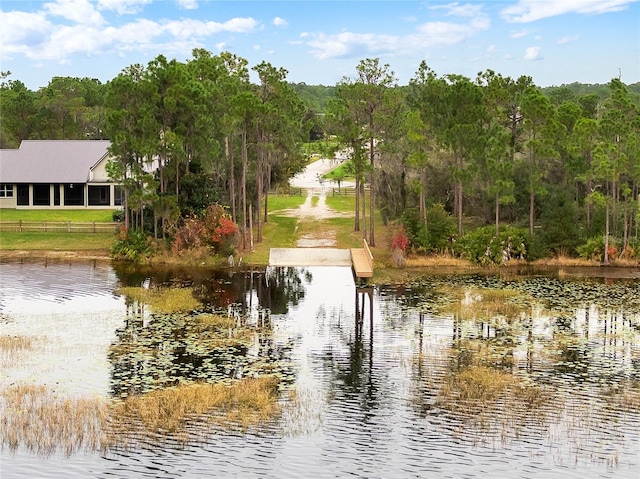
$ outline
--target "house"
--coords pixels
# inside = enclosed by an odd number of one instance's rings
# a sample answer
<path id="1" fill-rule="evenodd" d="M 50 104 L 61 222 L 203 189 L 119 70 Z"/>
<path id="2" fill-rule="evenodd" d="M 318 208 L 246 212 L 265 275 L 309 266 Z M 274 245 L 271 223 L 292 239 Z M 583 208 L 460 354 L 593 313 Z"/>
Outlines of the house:
<path id="1" fill-rule="evenodd" d="M 107 140 L 24 140 L 18 149 L 0 149 L 0 208 L 119 208 L 123 201 L 122 190 L 107 176 L 106 165 L 110 157 L 108 152 L 111 142 Z"/>

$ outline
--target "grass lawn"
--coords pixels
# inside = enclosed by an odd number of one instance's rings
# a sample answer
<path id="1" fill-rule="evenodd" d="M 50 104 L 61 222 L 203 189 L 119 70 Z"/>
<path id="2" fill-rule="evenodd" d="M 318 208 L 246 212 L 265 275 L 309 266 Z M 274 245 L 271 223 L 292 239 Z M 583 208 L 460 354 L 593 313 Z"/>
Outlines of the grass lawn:
<path id="1" fill-rule="evenodd" d="M 99 250 L 110 250 L 115 240 L 114 234 L 110 233 L 53 233 L 37 232 L 33 233 L 29 232 L 2 232 L 0 235 L 0 250 L 9 251 L 25 250 L 32 251 L 76 251 Z"/>
<path id="2" fill-rule="evenodd" d="M 26 209 L 22 210 L 4 208 L 0 210 L 0 221 L 17 221 L 21 220 L 25 221 L 36 222 L 50 221 L 55 222 L 64 222 L 68 221 L 75 222 L 113 222 L 113 210 L 97 210 L 77 209 L 79 210 L 67 209 L 54 210 L 46 209 L 39 210 L 33 209 Z"/>
<path id="3" fill-rule="evenodd" d="M 0 232 L 0 251 L 109 251 L 115 240 L 114 233 L 95 233 L 7 232 Z M 112 210 L 98 210 L 74 209 L 51 210 L 47 209 L 37 210 L 0 209 L 0 221 L 14 222 L 20 220 L 28 222 L 95 222 L 99 223 L 112 222 Z"/>
<path id="4" fill-rule="evenodd" d="M 303 190 L 303 195 L 296 195 L 292 196 L 286 195 L 276 195 L 270 194 L 268 200 L 268 208 L 269 212 L 275 212 L 279 210 L 287 209 L 292 208 L 297 208 L 305 202 L 306 198 L 306 194 Z"/>
<path id="5" fill-rule="evenodd" d="M 333 180 L 337 181 L 338 179 L 343 180 L 354 180 L 354 176 L 351 170 L 349 161 L 347 161 L 342 163 L 337 167 L 331 170 L 322 176 L 327 180 Z"/>

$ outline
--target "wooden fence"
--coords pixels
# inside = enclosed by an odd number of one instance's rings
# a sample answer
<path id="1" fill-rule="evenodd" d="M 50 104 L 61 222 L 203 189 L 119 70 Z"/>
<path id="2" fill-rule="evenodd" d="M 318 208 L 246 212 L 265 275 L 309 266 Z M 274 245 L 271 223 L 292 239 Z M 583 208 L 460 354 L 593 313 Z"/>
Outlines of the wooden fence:
<path id="1" fill-rule="evenodd" d="M 81 222 L 63 221 L 59 222 L 53 221 L 27 221 L 20 220 L 16 221 L 0 221 L 0 232 L 41 232 L 64 233 L 116 233 L 122 223 L 117 222 Z"/>

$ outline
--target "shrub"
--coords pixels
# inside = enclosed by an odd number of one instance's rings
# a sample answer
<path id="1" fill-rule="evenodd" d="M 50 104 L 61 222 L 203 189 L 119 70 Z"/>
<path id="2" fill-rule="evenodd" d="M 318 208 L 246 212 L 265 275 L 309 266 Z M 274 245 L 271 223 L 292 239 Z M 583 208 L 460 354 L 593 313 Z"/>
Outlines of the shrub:
<path id="1" fill-rule="evenodd" d="M 498 234 L 496 235 L 494 226 L 487 226 L 475 229 L 462 236 L 455 244 L 455 250 L 457 254 L 466 258 L 475 263 L 483 265 L 499 265 L 513 259 L 527 259 L 527 234 L 525 230 L 511 227 L 501 227 Z"/>
<path id="2" fill-rule="evenodd" d="M 602 261 L 604 258 L 604 237 L 600 235 L 596 237 L 589 238 L 586 243 L 577 247 L 577 251 L 580 257 L 584 259 L 598 261 Z"/>
<path id="3" fill-rule="evenodd" d="M 214 204 L 207 207 L 201 216 L 191 216 L 183 220 L 181 225 L 175 233 L 173 245 L 175 251 L 179 251 L 204 247 L 208 247 L 212 249 L 214 253 L 225 256 L 233 253 L 237 240 L 238 228 L 222 205 Z"/>
<path id="4" fill-rule="evenodd" d="M 114 210 L 112 213 L 112 221 L 115 222 L 120 222 L 120 223 L 124 222 L 125 218 L 125 211 L 123 210 Z"/>
<path id="5" fill-rule="evenodd" d="M 119 259 L 137 262 L 149 257 L 153 251 L 152 245 L 150 240 L 144 232 L 140 231 L 130 231 L 127 232 L 121 231 L 118 241 L 113 246 L 111 250 L 111 257 L 115 259 Z"/>
<path id="6" fill-rule="evenodd" d="M 426 251 L 430 253 L 443 253 L 449 249 L 451 242 L 451 238 L 455 235 L 456 229 L 455 219 L 446 211 L 443 205 L 438 203 L 433 205 L 427 209 L 426 216 L 427 216 L 426 227 L 420 218 L 419 211 L 415 208 L 406 209 L 403 215 L 401 221 L 411 245 L 414 249 L 418 249 Z"/>
<path id="7" fill-rule="evenodd" d="M 449 249 L 451 244 L 451 239 L 455 236 L 457 229 L 455 219 L 445 210 L 444 205 L 437 203 L 428 208 L 427 213 L 427 228 L 429 241 L 431 248 L 434 252 L 442 253 Z"/>
<path id="8" fill-rule="evenodd" d="M 418 209 L 414 208 L 407 208 L 404 212 L 400 220 L 410 244 L 414 249 L 418 248 L 430 250 L 430 247 L 427 231 L 420 218 Z"/>

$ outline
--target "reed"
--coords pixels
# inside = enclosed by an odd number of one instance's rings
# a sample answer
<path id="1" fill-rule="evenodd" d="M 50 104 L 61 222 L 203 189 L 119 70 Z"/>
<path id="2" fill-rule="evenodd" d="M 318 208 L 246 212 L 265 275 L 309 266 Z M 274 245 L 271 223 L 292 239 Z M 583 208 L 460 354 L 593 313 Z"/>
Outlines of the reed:
<path id="1" fill-rule="evenodd" d="M 21 353 L 32 348 L 35 340 L 33 338 L 24 336 L 18 336 L 0 335 L 0 366 L 5 367 L 14 366 L 18 363 Z"/>
<path id="2" fill-rule="evenodd" d="M 0 335 L 0 351 L 13 352 L 23 350 L 31 349 L 34 340 L 30 337 L 22 336 L 16 336 Z"/>
<path id="3" fill-rule="evenodd" d="M 103 430 L 107 412 L 106 401 L 102 398 L 77 398 L 61 397 L 42 385 L 18 384 L 5 389 L 2 393 L 5 403 L 1 419 L 2 425 L 1 444 L 14 451 L 20 444 L 32 452 L 41 455 L 47 455 L 59 451 L 69 455 L 79 450 L 95 451 L 101 447 Z"/>

